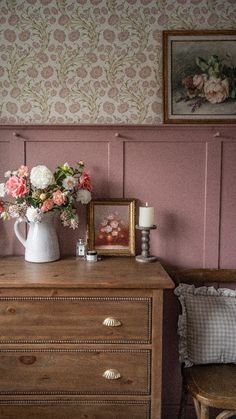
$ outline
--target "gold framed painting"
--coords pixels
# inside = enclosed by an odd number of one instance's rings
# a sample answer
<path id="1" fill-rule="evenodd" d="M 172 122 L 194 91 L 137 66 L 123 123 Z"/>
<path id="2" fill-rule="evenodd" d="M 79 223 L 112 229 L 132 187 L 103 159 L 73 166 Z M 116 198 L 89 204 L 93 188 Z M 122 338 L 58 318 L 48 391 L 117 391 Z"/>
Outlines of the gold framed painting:
<path id="1" fill-rule="evenodd" d="M 236 123 L 236 30 L 223 30 L 179 31 L 163 31 L 163 83 L 164 123 Z"/>
<path id="2" fill-rule="evenodd" d="M 119 256 L 135 256 L 135 227 L 136 205 L 135 199 L 100 199 L 98 200 L 92 200 L 88 207 L 88 246 L 90 250 L 96 250 L 100 255 Z"/>

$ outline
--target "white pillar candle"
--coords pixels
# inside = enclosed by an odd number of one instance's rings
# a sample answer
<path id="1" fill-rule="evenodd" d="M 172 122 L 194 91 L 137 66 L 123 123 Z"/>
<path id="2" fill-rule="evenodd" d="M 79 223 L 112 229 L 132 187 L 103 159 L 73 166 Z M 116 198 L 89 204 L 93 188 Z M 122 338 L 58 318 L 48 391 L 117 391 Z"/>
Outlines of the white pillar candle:
<path id="1" fill-rule="evenodd" d="M 148 204 L 147 202 L 145 207 L 140 207 L 139 210 L 139 226 L 142 227 L 152 227 L 154 224 L 154 207 L 149 207 Z"/>

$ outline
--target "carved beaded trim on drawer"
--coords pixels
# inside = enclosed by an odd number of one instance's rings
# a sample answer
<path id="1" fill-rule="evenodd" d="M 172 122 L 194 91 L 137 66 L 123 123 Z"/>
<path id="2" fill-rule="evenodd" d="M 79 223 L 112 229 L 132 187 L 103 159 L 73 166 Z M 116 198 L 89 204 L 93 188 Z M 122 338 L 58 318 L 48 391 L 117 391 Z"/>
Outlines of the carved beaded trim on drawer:
<path id="1" fill-rule="evenodd" d="M 49 392 L 41 391 L 4 391 L 0 391 L 0 395 L 91 395 L 89 394 L 95 395 L 150 395 L 151 389 L 151 351 L 147 349 L 100 349 L 99 348 L 99 352 L 112 353 L 146 353 L 147 357 L 146 359 L 147 375 L 147 391 L 143 391 L 134 392 L 136 391 L 128 392 L 129 391 L 123 392 L 91 392 L 61 391 L 47 391 Z M 32 349 L 24 348 L 6 349 L 0 349 L 0 353 L 18 353 L 16 352 L 25 353 L 38 353 L 36 352 L 44 353 L 51 352 L 49 353 L 58 352 L 73 353 L 88 352 L 93 353 L 98 351 L 97 349 L 63 349 L 55 348 L 57 349 L 47 348 Z"/>
<path id="2" fill-rule="evenodd" d="M 147 302 L 152 299 L 148 297 L 45 297 L 24 296 L 20 297 L 0 297 L 0 302 L 1 300 L 5 301 L 9 301 L 11 300 L 15 301 L 24 300 L 22 301 L 29 300 L 33 300 L 31 301 L 40 300 L 44 301 L 47 300 L 80 300 L 78 301 L 85 300 L 95 300 L 100 301 L 98 300 L 115 301 L 147 301 Z"/>
<path id="3" fill-rule="evenodd" d="M 87 400 L 55 400 L 49 399 L 51 400 L 0 400 L 0 405 L 4 405 L 2 404 L 9 405 L 50 405 L 57 404 L 62 405 L 60 404 L 71 405 L 117 405 L 121 404 L 130 405 L 145 405 L 149 406 L 150 402 L 142 400 L 141 401 L 137 400 L 133 401 L 121 400 Z"/>
<path id="4" fill-rule="evenodd" d="M 95 344 L 99 343 L 102 344 L 147 344 L 151 343 L 151 334 L 152 326 L 151 321 L 152 303 L 152 299 L 148 297 L 45 297 L 24 296 L 20 297 L 0 297 L 0 301 L 40 301 L 44 302 L 45 301 L 112 301 L 143 302 L 147 302 L 148 314 L 147 324 L 148 338 L 147 340 L 82 340 L 78 340 L 80 339 L 72 340 L 32 340 L 0 340 L 0 344 L 69 344 L 67 343 L 75 344 L 86 343 Z"/>

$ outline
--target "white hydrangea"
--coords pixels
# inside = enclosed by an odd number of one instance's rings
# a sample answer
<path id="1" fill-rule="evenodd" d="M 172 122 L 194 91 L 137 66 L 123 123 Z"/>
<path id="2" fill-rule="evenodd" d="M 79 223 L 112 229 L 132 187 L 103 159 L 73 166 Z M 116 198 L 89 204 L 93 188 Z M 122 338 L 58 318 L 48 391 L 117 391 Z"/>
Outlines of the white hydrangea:
<path id="1" fill-rule="evenodd" d="M 90 191 L 89 191 L 85 189 L 80 189 L 77 193 L 77 198 L 75 199 L 83 204 L 88 204 L 91 200 L 91 195 Z"/>
<path id="2" fill-rule="evenodd" d="M 36 208 L 32 206 L 29 206 L 26 212 L 26 216 L 29 222 L 40 222 L 42 217 L 42 214 L 39 208 Z"/>
<path id="3" fill-rule="evenodd" d="M 55 182 L 55 180 L 53 174 L 46 166 L 42 165 L 38 165 L 38 166 L 32 168 L 30 176 L 30 180 L 33 186 L 38 189 L 44 189 Z"/>
<path id="4" fill-rule="evenodd" d="M 10 171 L 6 171 L 4 175 L 5 178 L 7 178 L 11 176 L 11 171 L 9 170 Z"/>
<path id="5" fill-rule="evenodd" d="M 5 185 L 4 183 L 0 183 L 0 197 L 4 197 L 6 192 Z"/>
<path id="6" fill-rule="evenodd" d="M 72 176 L 67 176 L 63 181 L 62 183 L 63 187 L 67 190 L 71 190 L 77 185 L 78 181 Z"/>

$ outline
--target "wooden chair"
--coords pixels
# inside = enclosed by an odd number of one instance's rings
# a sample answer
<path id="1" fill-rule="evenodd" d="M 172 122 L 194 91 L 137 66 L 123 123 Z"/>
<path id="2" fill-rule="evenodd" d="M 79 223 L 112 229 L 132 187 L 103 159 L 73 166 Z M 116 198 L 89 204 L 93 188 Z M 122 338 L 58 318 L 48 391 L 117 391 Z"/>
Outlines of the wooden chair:
<path id="1" fill-rule="evenodd" d="M 199 419 L 209 419 L 209 408 L 212 407 L 222 409 L 224 410 L 216 416 L 216 419 L 225 419 L 233 417 L 236 417 L 236 364 L 212 364 L 208 365 L 198 365 L 187 368 L 182 368 L 183 378 L 183 382 L 182 395 L 180 409 L 178 419 L 188 419 L 186 415 L 186 409 L 187 395 L 190 394 L 193 400 L 197 417 Z"/>
<path id="2" fill-rule="evenodd" d="M 197 419 L 209 419 L 210 411 L 210 407 L 221 409 L 223 411 L 217 415 L 215 419 L 226 419 L 236 417 L 236 364 L 209 364 L 207 365 L 196 365 L 186 368 L 182 366 L 182 376 L 183 380 L 181 401 L 178 419 L 188 419 L 186 415 L 186 407 L 188 394 L 192 397 L 196 413 Z M 194 270 L 180 270 L 172 272 L 172 276 L 178 286 L 179 282 L 192 283 L 199 286 L 214 283 L 216 286 L 223 283 L 232 283 L 236 284 L 236 270 L 218 270 L 196 269 Z"/>

